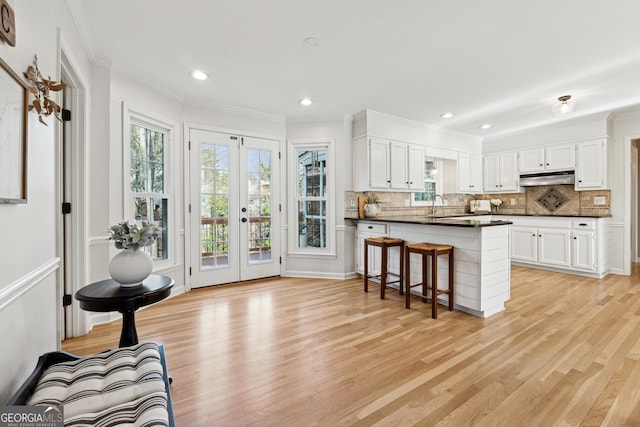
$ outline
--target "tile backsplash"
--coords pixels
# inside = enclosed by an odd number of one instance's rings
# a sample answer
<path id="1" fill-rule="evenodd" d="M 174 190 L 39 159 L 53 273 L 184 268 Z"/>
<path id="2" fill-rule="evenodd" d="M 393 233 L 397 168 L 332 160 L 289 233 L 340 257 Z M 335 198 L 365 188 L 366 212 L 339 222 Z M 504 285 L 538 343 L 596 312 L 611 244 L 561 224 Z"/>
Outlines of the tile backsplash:
<path id="1" fill-rule="evenodd" d="M 474 200 L 501 199 L 503 203 L 499 210 L 499 214 L 516 214 L 570 216 L 577 215 L 602 216 L 610 214 L 610 198 L 612 193 L 608 190 L 586 191 L 575 191 L 573 185 L 556 185 L 550 186 L 527 187 L 523 193 L 473 195 L 456 193 L 442 195 L 448 205 L 436 207 L 436 214 L 442 215 L 470 213 L 470 201 Z M 431 215 L 431 206 L 410 206 L 411 193 L 397 192 L 376 192 L 381 200 L 382 216 L 415 215 Z M 345 218 L 358 218 L 358 196 L 362 196 L 361 192 L 346 191 L 345 196 Z M 353 200 L 354 206 L 350 207 Z"/>

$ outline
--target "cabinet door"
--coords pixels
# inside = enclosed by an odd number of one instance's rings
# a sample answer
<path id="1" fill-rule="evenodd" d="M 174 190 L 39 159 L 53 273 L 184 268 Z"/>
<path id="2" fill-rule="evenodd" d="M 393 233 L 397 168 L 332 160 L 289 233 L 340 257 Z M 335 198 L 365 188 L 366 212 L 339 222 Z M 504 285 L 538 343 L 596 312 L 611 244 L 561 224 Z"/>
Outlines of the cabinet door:
<path id="1" fill-rule="evenodd" d="M 410 144 L 408 147 L 408 157 L 407 161 L 408 167 L 408 188 L 411 190 L 420 191 L 424 191 L 424 179 L 425 171 L 424 150 L 422 146 Z"/>
<path id="2" fill-rule="evenodd" d="M 499 181 L 500 173 L 500 159 L 499 155 L 491 155 L 483 157 L 483 185 L 484 191 L 489 192 L 493 192 L 500 191 L 500 179 Z"/>
<path id="3" fill-rule="evenodd" d="M 375 233 L 368 233 L 358 232 L 356 246 L 357 258 L 356 260 L 357 264 L 356 269 L 357 273 L 363 275 L 364 273 L 364 239 L 371 237 L 380 237 L 383 236 Z M 368 265 L 369 274 L 374 274 L 379 275 L 381 266 L 381 248 L 374 246 L 369 246 L 369 252 L 368 259 L 369 267 Z"/>
<path id="4" fill-rule="evenodd" d="M 483 173 L 483 165 L 481 156 L 459 153 L 457 167 L 457 174 L 458 182 L 457 187 L 459 192 L 472 193 L 477 193 L 482 191 Z"/>
<path id="5" fill-rule="evenodd" d="M 389 142 L 373 138 L 370 138 L 369 143 L 369 186 L 373 189 L 388 189 L 390 180 L 389 175 Z"/>
<path id="6" fill-rule="evenodd" d="M 576 149 L 576 166 L 575 189 L 578 190 L 603 189 L 607 188 L 606 172 L 607 158 L 606 141 L 600 140 L 587 142 L 577 144 Z"/>
<path id="7" fill-rule="evenodd" d="M 571 170 L 575 168 L 575 144 L 563 144 L 558 146 L 547 147 L 545 150 L 545 169 L 548 171 Z"/>
<path id="8" fill-rule="evenodd" d="M 538 229 L 538 262 L 549 265 L 563 267 L 571 267 L 570 248 L 570 231 L 559 229 Z"/>
<path id="9" fill-rule="evenodd" d="M 533 227 L 526 227 L 512 226 L 511 233 L 511 259 L 514 260 L 533 262 L 537 262 L 537 244 L 538 242 L 537 229 Z"/>
<path id="10" fill-rule="evenodd" d="M 482 192 L 483 184 L 483 163 L 482 156 L 478 155 L 471 155 L 470 174 L 470 182 L 469 187 L 471 192 L 476 193 Z"/>
<path id="11" fill-rule="evenodd" d="M 573 231 L 571 243 L 572 265 L 573 267 L 593 271 L 597 271 L 595 263 L 595 233 L 590 231 Z"/>
<path id="12" fill-rule="evenodd" d="M 519 184 L 519 176 L 517 158 L 517 153 L 506 153 L 500 155 L 500 180 L 499 187 L 500 191 L 518 191 Z"/>
<path id="13" fill-rule="evenodd" d="M 538 149 L 533 149 L 519 152 L 519 173 L 530 173 L 543 171 L 545 166 L 545 157 L 543 147 Z"/>
<path id="14" fill-rule="evenodd" d="M 457 171 L 457 184 L 458 192 L 471 192 L 471 154 L 460 153 L 458 154 Z"/>
<path id="15" fill-rule="evenodd" d="M 390 188 L 400 190 L 408 188 L 408 169 L 407 165 L 408 153 L 408 144 L 396 142 L 391 142 L 389 145 L 389 151 L 390 161 L 389 166 Z"/>

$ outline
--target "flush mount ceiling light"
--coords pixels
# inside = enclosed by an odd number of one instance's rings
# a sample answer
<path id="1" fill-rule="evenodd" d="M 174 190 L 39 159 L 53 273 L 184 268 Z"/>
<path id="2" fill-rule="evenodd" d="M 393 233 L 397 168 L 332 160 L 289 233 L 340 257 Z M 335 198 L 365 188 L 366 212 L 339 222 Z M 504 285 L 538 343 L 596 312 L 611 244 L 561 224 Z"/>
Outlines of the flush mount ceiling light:
<path id="1" fill-rule="evenodd" d="M 479 128 L 482 129 L 488 129 L 492 127 L 492 124 L 488 123 L 487 123 L 480 125 Z"/>
<path id="2" fill-rule="evenodd" d="M 556 116 L 563 116 L 568 114 L 572 112 L 576 102 L 572 99 L 571 95 L 565 95 L 558 98 L 558 102 L 553 105 L 552 110 Z"/>
<path id="3" fill-rule="evenodd" d="M 454 114 L 450 112 L 446 112 L 446 113 L 441 114 L 441 117 L 446 119 L 451 118 L 455 115 Z"/>
<path id="4" fill-rule="evenodd" d="M 314 102 L 309 98 L 306 97 L 299 100 L 299 103 L 304 106 L 309 106 Z"/>
<path id="5" fill-rule="evenodd" d="M 309 37 L 303 40 L 303 46 L 306 48 L 317 48 L 319 45 L 319 39 L 315 37 Z"/>
<path id="6" fill-rule="evenodd" d="M 207 80 L 209 77 L 210 76 L 206 73 L 202 71 L 198 70 L 194 70 L 190 73 L 192 77 L 198 80 Z"/>

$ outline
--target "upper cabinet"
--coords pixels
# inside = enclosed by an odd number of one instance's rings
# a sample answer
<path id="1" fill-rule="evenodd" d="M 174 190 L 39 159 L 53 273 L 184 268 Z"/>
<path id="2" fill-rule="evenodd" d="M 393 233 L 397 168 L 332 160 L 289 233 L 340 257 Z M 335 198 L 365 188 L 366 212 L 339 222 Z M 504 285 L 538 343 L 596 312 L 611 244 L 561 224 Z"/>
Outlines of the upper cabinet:
<path id="1" fill-rule="evenodd" d="M 589 141 L 581 142 L 576 144 L 576 164 L 575 191 L 585 190 L 608 189 L 608 150 L 609 145 L 607 139 L 597 139 Z"/>
<path id="2" fill-rule="evenodd" d="M 483 177 L 482 168 L 483 163 L 481 155 L 474 155 L 466 153 L 458 153 L 457 172 L 457 191 L 460 193 L 481 193 L 483 190 Z"/>
<path id="3" fill-rule="evenodd" d="M 541 148 L 532 149 L 519 152 L 519 173 L 531 173 L 547 171 L 555 171 L 572 170 L 576 167 L 575 154 L 575 144 L 562 144 Z"/>
<path id="4" fill-rule="evenodd" d="M 485 155 L 483 159 L 483 185 L 484 191 L 488 193 L 520 191 L 519 186 L 518 157 L 516 152 L 505 152 Z"/>
<path id="5" fill-rule="evenodd" d="M 405 191 L 419 191 L 423 189 L 424 166 L 424 150 L 422 146 L 372 137 L 361 137 L 353 140 L 354 166 L 353 173 L 354 191 L 384 190 Z"/>

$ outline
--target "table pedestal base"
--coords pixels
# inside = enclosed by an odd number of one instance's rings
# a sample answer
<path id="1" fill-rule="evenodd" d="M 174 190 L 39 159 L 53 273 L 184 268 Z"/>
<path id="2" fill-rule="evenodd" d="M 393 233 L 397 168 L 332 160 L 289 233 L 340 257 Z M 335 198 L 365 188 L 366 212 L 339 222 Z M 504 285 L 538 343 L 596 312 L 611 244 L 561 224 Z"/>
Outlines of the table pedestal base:
<path id="1" fill-rule="evenodd" d="M 122 328 L 120 341 L 119 343 L 119 347 L 125 347 L 134 345 L 138 344 L 138 338 L 136 329 L 135 324 L 135 310 L 129 310 L 125 311 L 121 311 L 123 318 Z"/>

